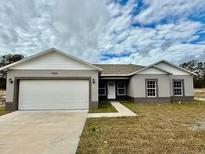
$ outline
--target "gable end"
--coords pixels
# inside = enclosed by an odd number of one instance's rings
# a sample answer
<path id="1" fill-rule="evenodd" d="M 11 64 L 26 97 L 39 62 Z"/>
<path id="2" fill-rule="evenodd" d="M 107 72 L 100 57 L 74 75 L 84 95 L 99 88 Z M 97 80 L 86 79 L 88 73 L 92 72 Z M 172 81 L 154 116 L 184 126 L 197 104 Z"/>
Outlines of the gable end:
<path id="1" fill-rule="evenodd" d="M 0 70 L 11 69 L 51 69 L 56 70 L 54 69 L 63 70 L 94 70 L 101 71 L 102 69 L 91 64 L 75 57 L 61 51 L 57 49 L 53 48 L 46 50 L 34 55 L 17 62 L 6 66 L 1 68 Z"/>

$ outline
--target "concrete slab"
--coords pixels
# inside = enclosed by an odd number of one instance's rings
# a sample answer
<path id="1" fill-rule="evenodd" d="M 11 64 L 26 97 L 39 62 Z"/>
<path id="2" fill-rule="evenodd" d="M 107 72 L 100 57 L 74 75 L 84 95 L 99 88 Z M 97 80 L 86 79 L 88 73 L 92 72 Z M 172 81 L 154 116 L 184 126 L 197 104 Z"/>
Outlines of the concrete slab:
<path id="1" fill-rule="evenodd" d="M 115 107 L 118 112 L 116 113 L 88 113 L 87 117 L 90 118 L 94 118 L 109 117 L 128 117 L 137 116 L 136 114 L 126 107 L 120 103 L 118 102 L 111 102 L 111 104 Z"/>
<path id="2" fill-rule="evenodd" d="M 81 134 L 86 120 L 87 111 L 80 111 L 76 112 L 62 111 L 17 111 L 0 117 L 0 153 L 3 154 L 73 154 L 76 152 Z"/>
<path id="3" fill-rule="evenodd" d="M 205 101 L 205 98 L 203 98 L 195 97 L 195 100 L 204 101 Z"/>

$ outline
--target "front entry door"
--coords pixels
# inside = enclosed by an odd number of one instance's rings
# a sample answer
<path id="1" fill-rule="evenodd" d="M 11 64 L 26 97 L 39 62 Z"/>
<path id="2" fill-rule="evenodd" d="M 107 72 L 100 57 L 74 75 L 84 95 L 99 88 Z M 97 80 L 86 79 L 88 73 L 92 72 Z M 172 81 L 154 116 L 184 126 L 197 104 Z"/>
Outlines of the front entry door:
<path id="1" fill-rule="evenodd" d="M 116 85 L 115 87 L 115 82 L 113 81 L 109 81 L 107 82 L 108 84 L 108 99 L 116 99 L 116 87 L 115 89 Z"/>

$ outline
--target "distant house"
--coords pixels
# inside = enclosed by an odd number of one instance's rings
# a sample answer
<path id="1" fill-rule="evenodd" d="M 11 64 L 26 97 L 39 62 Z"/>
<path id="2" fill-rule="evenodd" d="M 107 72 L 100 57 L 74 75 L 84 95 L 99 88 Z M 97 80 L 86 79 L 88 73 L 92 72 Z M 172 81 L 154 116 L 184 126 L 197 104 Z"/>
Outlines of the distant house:
<path id="1" fill-rule="evenodd" d="M 52 48 L 12 64 L 6 66 L 0 69 L 7 71 L 6 108 L 11 111 L 18 110 L 31 110 L 74 109 L 79 110 L 84 109 L 86 110 L 92 107 L 97 107 L 100 100 L 132 100 L 136 102 L 158 102 L 160 103 L 178 101 L 193 101 L 193 76 L 195 74 L 172 64 L 164 60 L 158 62 L 148 66 L 144 66 L 129 64 L 91 64 L 82 60 L 67 54 L 57 49 Z"/>

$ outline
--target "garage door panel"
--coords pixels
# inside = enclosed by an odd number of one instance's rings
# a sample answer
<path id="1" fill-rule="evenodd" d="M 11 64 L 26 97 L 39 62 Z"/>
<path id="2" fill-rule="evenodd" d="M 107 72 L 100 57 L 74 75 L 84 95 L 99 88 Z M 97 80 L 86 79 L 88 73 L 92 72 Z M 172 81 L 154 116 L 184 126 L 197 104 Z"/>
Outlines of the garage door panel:
<path id="1" fill-rule="evenodd" d="M 19 109 L 22 110 L 30 110 L 49 109 L 88 109 L 89 105 L 89 81 L 87 80 L 22 80 L 21 82 L 20 80 L 19 91 Z"/>

